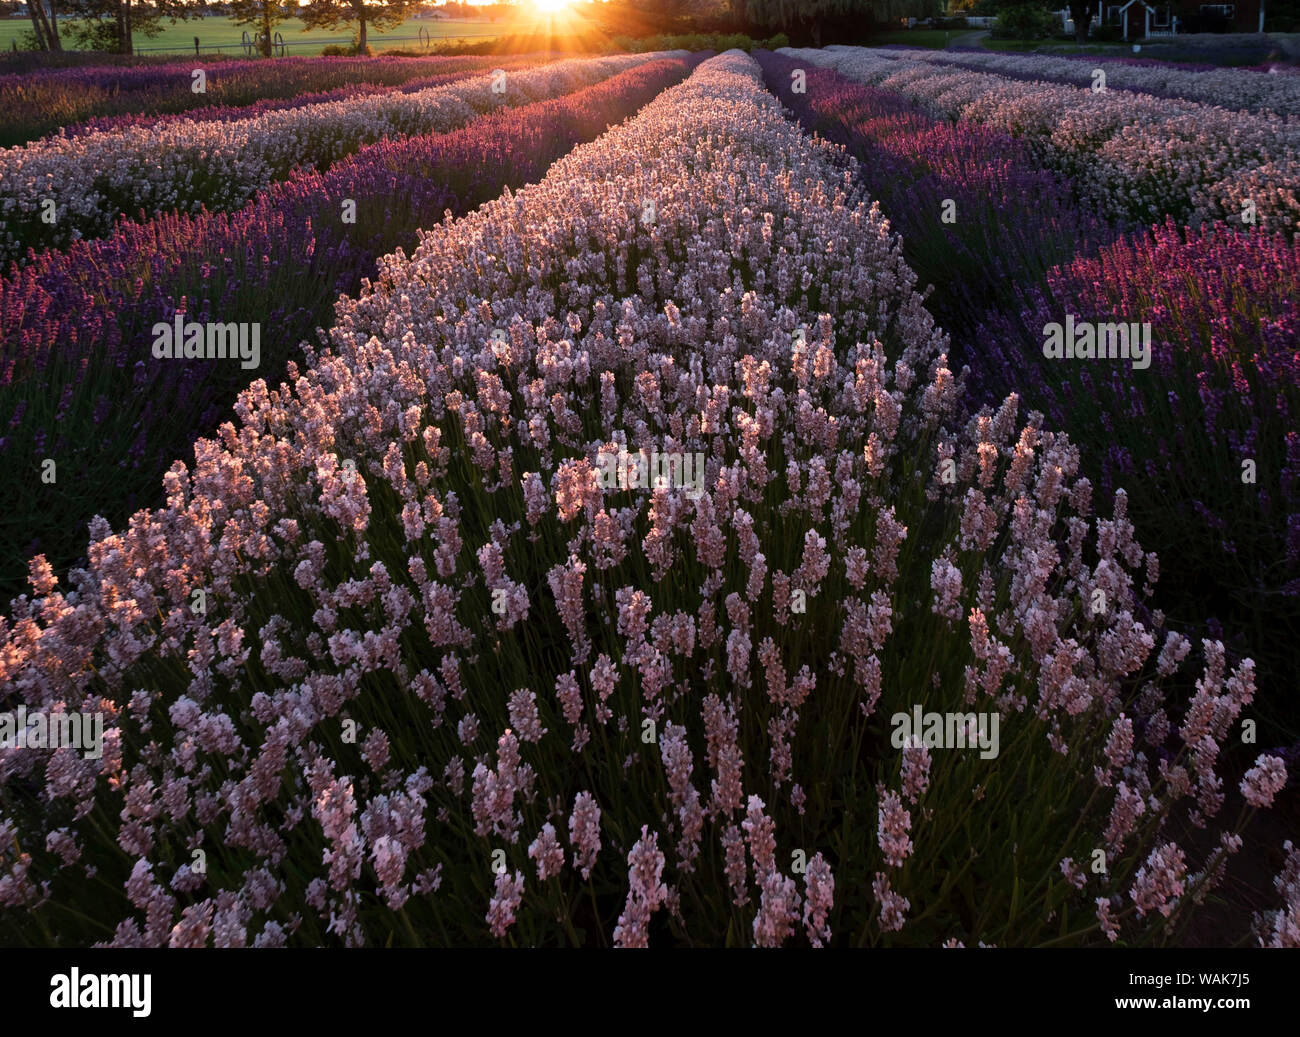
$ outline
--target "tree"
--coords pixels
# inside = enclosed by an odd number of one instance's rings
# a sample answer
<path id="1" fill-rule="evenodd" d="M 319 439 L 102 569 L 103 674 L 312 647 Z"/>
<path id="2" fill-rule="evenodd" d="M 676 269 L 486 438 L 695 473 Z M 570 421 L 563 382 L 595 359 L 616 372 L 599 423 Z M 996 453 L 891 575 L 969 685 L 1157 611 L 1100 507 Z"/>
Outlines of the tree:
<path id="1" fill-rule="evenodd" d="M 378 29 L 392 28 L 402 23 L 417 6 L 416 0 L 381 0 L 375 3 L 368 3 L 363 0 L 309 0 L 306 6 L 301 8 L 299 15 L 307 28 L 319 27 L 329 29 L 356 23 L 356 39 L 359 52 L 365 54 L 367 45 L 367 28 L 371 25 Z"/>
<path id="2" fill-rule="evenodd" d="M 940 14 L 943 6 L 942 0 L 747 0 L 744 6 L 749 19 L 756 28 L 786 32 L 799 28 L 810 34 L 816 46 L 821 46 L 822 29 L 831 23 L 843 26 L 853 23 L 893 21 L 902 17 L 927 17 Z"/>
<path id="3" fill-rule="evenodd" d="M 58 31 L 56 0 L 28 0 L 27 5 L 28 13 L 33 25 L 36 41 L 37 49 L 44 51 L 62 51 L 62 46 Z M 48 14 L 44 7 L 47 1 L 49 6 Z"/>
<path id="4" fill-rule="evenodd" d="M 1090 24 L 1094 16 L 1098 13 L 1099 5 L 1099 0 L 1068 0 L 1068 9 L 1074 24 L 1076 42 L 1082 45 L 1086 40 Z"/>
<path id="5" fill-rule="evenodd" d="M 263 54 L 269 57 L 272 52 L 272 35 L 276 26 L 291 17 L 289 4 L 280 0 L 231 0 L 230 5 L 232 21 L 239 26 L 254 26 L 258 29 L 259 45 Z"/>
<path id="6" fill-rule="evenodd" d="M 202 14 L 203 8 L 182 0 L 153 0 L 149 4 L 137 0 L 61 0 L 63 7 L 80 20 L 70 31 L 78 43 L 87 48 L 127 54 L 134 54 L 134 39 L 137 34 L 152 39 L 162 33 L 164 17 L 172 23 Z"/>

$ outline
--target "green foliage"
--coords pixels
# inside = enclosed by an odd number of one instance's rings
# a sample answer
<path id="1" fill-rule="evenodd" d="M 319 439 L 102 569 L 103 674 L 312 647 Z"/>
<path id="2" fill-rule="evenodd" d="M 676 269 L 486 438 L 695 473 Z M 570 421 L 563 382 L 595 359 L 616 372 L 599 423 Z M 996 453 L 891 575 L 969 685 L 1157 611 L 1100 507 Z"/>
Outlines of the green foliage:
<path id="1" fill-rule="evenodd" d="M 230 4 L 232 21 L 236 26 L 253 26 L 253 34 L 259 38 L 259 48 L 264 55 L 272 56 L 272 39 L 275 28 L 293 16 L 289 3 L 278 0 L 231 0 Z"/>
<path id="2" fill-rule="evenodd" d="M 1037 39 L 1044 38 L 1051 34 L 1054 23 L 1052 15 L 1043 7 L 1028 3 L 1023 3 L 1004 8 L 997 14 L 997 20 L 992 32 L 993 38 L 1004 39 Z"/>
<path id="3" fill-rule="evenodd" d="M 89 49 L 128 54 L 133 52 L 136 37 L 155 38 L 164 31 L 164 18 L 172 24 L 201 15 L 201 10 L 180 0 L 157 0 L 146 6 L 126 0 L 62 0 L 59 6 L 62 12 L 76 16 L 78 21 L 66 24 L 68 33 L 76 43 Z"/>
<path id="4" fill-rule="evenodd" d="M 1265 32 L 1282 32 L 1291 33 L 1300 32 L 1300 0 L 1267 0 L 1265 11 Z"/>
<path id="5" fill-rule="evenodd" d="M 770 49 L 789 46 L 789 39 L 783 33 L 761 42 L 743 34 L 701 33 L 670 35 L 658 35 L 640 38 L 613 36 L 612 43 L 619 49 L 633 53 L 642 53 L 665 50 L 710 51 L 723 52 L 734 48 L 749 52 L 760 46 Z"/>
<path id="6" fill-rule="evenodd" d="M 306 28 L 323 28 L 332 29 L 341 26 L 354 26 L 356 53 L 371 54 L 367 42 L 367 29 L 371 26 L 381 30 L 391 28 L 402 23 L 417 8 L 416 0 L 380 0 L 373 2 L 366 0 L 311 0 L 308 4 L 300 9 L 300 16 Z"/>

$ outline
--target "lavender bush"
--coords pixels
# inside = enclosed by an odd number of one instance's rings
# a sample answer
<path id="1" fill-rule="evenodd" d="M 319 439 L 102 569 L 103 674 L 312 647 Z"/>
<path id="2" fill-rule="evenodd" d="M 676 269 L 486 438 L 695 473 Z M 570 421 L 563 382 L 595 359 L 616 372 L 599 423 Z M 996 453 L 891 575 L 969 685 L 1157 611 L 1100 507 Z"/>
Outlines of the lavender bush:
<path id="1" fill-rule="evenodd" d="M 1060 175 L 1037 166 L 1027 145 L 1006 134 L 967 122 L 937 118 L 925 107 L 894 92 L 872 88 L 770 51 L 757 54 L 769 88 L 790 108 L 802 127 L 846 148 L 859 161 L 863 184 L 902 238 L 907 259 L 923 285 L 935 286 L 926 303 L 944 328 L 953 335 L 956 356 L 966 361 L 970 334 L 980 319 L 1012 285 L 1027 286 L 1043 282 L 1050 269 L 1081 254 L 1091 254 L 1118 236 L 1118 229 L 1081 209 L 1072 184 Z M 794 93 L 795 71 L 802 71 L 804 91 Z"/>
<path id="2" fill-rule="evenodd" d="M 112 236 L 43 255 L 0 282 L 0 335 L 6 343 L 0 385 L 0 471 L 17 492 L 3 531 L 3 593 L 21 590 L 25 559 L 40 550 L 61 570 L 84 554 L 86 522 L 98 514 L 118 522 L 156 497 L 159 478 L 176 457 L 188 457 L 195 436 L 209 432 L 250 377 L 278 378 L 300 342 L 328 319 L 338 294 L 355 291 L 374 269 L 375 257 L 415 243 L 417 230 L 496 196 L 502 185 L 518 186 L 538 178 L 555 158 L 626 117 L 688 72 L 695 60 L 653 61 L 566 97 L 480 118 L 460 132 L 387 141 L 367 148 L 324 173 L 301 174 L 271 189 L 237 213 L 160 217 L 142 224 L 124 223 Z M 262 364 L 255 374 L 219 360 L 159 361 L 150 352 L 155 322 L 172 322 L 180 310 L 192 320 L 258 321 L 263 325 Z M 47 457 L 56 459 L 58 478 L 52 486 L 32 479 L 32 471 Z M 355 223 L 343 222 L 341 205 L 346 198 L 356 202 Z"/>
<path id="3" fill-rule="evenodd" d="M 501 60 L 490 57 L 281 58 L 273 62 L 262 60 L 232 60 L 208 56 L 129 67 L 88 67 L 37 71 L 0 75 L 0 147 L 22 144 L 67 127 L 97 118 L 164 115 L 215 105 L 239 107 L 365 84 L 378 87 L 400 85 L 426 76 L 465 75 L 499 66 Z M 207 71 L 207 91 L 201 94 L 193 92 L 191 73 L 196 67 Z"/>
<path id="4" fill-rule="evenodd" d="M 1285 240 L 1210 232 L 1179 237 L 1174 225 L 1129 236 L 1079 211 L 1071 183 L 1037 167 L 1023 144 L 984 127 L 938 120 L 897 94 L 849 82 L 826 70 L 806 69 L 807 93 L 791 93 L 796 60 L 768 54 L 761 56 L 769 83 L 805 126 L 843 144 L 860 159 L 862 181 L 903 236 L 905 256 L 925 282 L 939 287 L 926 302 L 954 338 L 953 354 L 970 364 L 975 401 L 994 404 L 1013 391 L 1083 445 L 1085 469 L 1108 501 L 1119 486 L 1127 489 L 1138 527 L 1166 545 L 1162 599 L 1189 632 L 1221 637 L 1260 660 L 1271 736 L 1295 743 L 1299 716 L 1289 677 L 1297 663 L 1294 643 L 1269 635 L 1281 616 L 1292 622 L 1297 583 L 1295 387 L 1297 258 Z M 1042 357 L 1044 327 L 1069 315 L 1098 322 L 1152 322 L 1156 361 L 1148 371 L 1101 369 Z M 955 201 L 955 223 L 941 221 L 942 201 Z M 1241 483 L 1247 456 L 1255 461 L 1254 483 Z"/>
<path id="5" fill-rule="evenodd" d="M 158 114 L 133 113 L 95 117 L 79 123 L 59 128 L 59 137 L 74 137 L 92 133 L 113 132 L 188 121 L 199 122 L 232 122 L 256 117 L 268 112 L 283 111 L 354 98 L 379 96 L 395 93 L 408 94 L 463 79 L 472 74 L 498 68 L 509 70 L 536 67 L 538 63 L 534 57 L 506 56 L 476 59 L 478 65 L 456 66 L 455 70 L 422 76 L 391 85 L 376 85 L 363 82 L 349 83 L 326 90 L 295 94 L 289 97 L 270 98 L 241 105 L 219 104 L 187 109 L 181 112 Z"/>
<path id="6" fill-rule="evenodd" d="M 1181 230 L 1171 222 L 1152 234 L 1119 241 L 1093 258 L 1083 257 L 1052 272 L 1043 288 L 1027 291 L 1018 306 L 992 312 L 975 337 L 985 352 L 974 383 L 983 399 L 996 400 L 1012 386 L 1052 421 L 1080 430 L 1102 493 L 1125 487 L 1137 526 L 1158 543 L 1178 546 L 1162 554 L 1166 576 L 1178 589 L 1185 618 L 1219 616 L 1252 652 L 1267 659 L 1276 697 L 1265 706 L 1284 731 L 1299 718 L 1290 684 L 1296 661 L 1294 641 L 1276 634 L 1300 623 L 1300 242 L 1212 225 L 1200 231 Z M 1044 359 L 1043 327 L 1068 313 L 1084 320 L 1150 323 L 1152 340 L 1152 367 L 1141 372 L 1106 363 Z"/>
<path id="7" fill-rule="evenodd" d="M 1079 187 L 1087 204 L 1109 219 L 1150 225 L 1172 216 L 1180 222 L 1226 220 L 1241 222 L 1248 208 L 1256 225 L 1293 235 L 1300 224 L 1300 121 L 1289 115 L 1238 112 L 1189 101 L 1163 99 L 1120 90 L 1095 91 L 1083 84 L 1075 88 L 1040 82 L 1027 83 L 962 68 L 953 68 L 860 48 L 780 51 L 808 66 L 832 67 L 851 78 L 919 100 L 937 114 L 982 124 L 1022 139 L 1041 164 L 1069 176 Z"/>
<path id="8" fill-rule="evenodd" d="M 427 231 L 413 253 L 390 256 L 358 299 L 341 299 L 329 339 L 276 388 L 259 379 L 239 397 L 235 417 L 166 475 L 167 505 L 115 532 L 96 522 L 87 564 L 62 588 L 42 558 L 0 634 L 0 678 L 15 701 L 110 714 L 102 760 L 49 750 L 0 751 L 0 930 L 10 942 L 163 946 L 402 943 L 865 945 L 1149 943 L 1173 939 L 1238 847 L 1246 813 L 1270 805 L 1287 772 L 1268 756 L 1243 781 L 1244 816 L 1225 820 L 1217 757 L 1253 697 L 1253 668 L 1137 618 L 1158 566 L 1136 540 L 1120 494 L 1108 519 L 1093 516 L 1077 448 L 1008 399 L 965 420 L 959 384 L 889 228 L 856 185 L 853 161 L 793 128 L 743 53 L 711 60 L 631 121 L 558 161 L 544 180 Z M 916 707 L 1001 718 L 1001 756 L 893 740 L 890 718 Z M 703 479 L 620 488 L 601 476 L 619 447 L 701 456 Z M 1260 929 L 1293 943 L 1294 867 L 1277 886 L 1288 901 Z M 1220 837 L 1201 851 L 1178 843 L 1176 824 L 1190 818 Z M 90 880 L 101 895 L 72 909 L 68 891 Z"/>
<path id="9" fill-rule="evenodd" d="M 511 72 L 504 76 L 480 75 L 409 94 L 364 95 L 225 122 L 181 121 L 68 138 L 56 137 L 0 152 L 0 255 L 6 259 L 24 256 L 31 249 L 58 247 L 107 233 L 122 215 L 154 215 L 172 211 L 227 210 L 241 207 L 253 195 L 300 168 L 322 170 L 366 145 L 392 137 L 450 131 L 489 111 L 554 97 L 664 55 L 650 54 L 567 60 Z"/>
<path id="10" fill-rule="evenodd" d="M 948 50 L 940 52 L 890 47 L 886 51 L 897 49 L 902 60 L 968 67 L 1027 82 L 1050 82 L 1078 86 L 1091 84 L 1094 67 L 1105 69 L 1108 88 L 1134 91 L 1164 98 L 1177 98 L 1240 111 L 1269 111 L 1285 116 L 1300 110 L 1300 71 L 1281 67 L 1250 69 L 1187 64 L 1097 55 L 1061 55 L 994 53 L 982 50 Z"/>

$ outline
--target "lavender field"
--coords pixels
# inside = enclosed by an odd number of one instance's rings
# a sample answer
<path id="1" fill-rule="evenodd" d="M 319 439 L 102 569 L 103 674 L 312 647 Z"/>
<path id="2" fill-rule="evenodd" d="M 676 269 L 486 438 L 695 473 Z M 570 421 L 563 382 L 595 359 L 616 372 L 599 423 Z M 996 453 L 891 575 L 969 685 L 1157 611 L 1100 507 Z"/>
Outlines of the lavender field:
<path id="1" fill-rule="evenodd" d="M 829 46 L 747 52 L 228 61 L 195 93 L 188 66 L 82 67 L 0 76 L 0 465 L 9 494 L 0 546 L 0 947 L 1300 947 L 1300 72 L 1162 67 L 1157 63 Z"/>

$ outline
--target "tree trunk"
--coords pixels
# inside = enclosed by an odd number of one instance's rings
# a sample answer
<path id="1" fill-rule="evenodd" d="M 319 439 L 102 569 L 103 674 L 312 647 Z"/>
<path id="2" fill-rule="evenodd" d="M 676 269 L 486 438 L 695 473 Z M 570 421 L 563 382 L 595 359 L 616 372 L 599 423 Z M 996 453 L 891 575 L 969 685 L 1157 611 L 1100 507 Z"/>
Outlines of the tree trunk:
<path id="1" fill-rule="evenodd" d="M 270 15 L 270 6 L 271 0 L 264 0 L 262 10 L 262 22 L 263 42 L 262 51 L 264 56 L 268 57 L 272 56 L 272 37 Z"/>
<path id="2" fill-rule="evenodd" d="M 62 48 L 57 34 L 56 14 L 52 9 L 48 16 L 43 4 L 43 0 L 29 0 L 28 5 L 29 15 L 33 23 L 39 49 L 46 51 L 57 51 Z"/>
<path id="3" fill-rule="evenodd" d="M 129 55 L 133 55 L 133 34 L 132 17 L 131 0 L 125 0 L 125 52 Z"/>
<path id="4" fill-rule="evenodd" d="M 49 0 L 50 28 L 51 28 L 52 50 L 58 52 L 62 51 L 61 39 L 59 34 L 57 5 L 56 0 Z"/>
<path id="5" fill-rule="evenodd" d="M 1083 45 L 1086 41 L 1088 32 L 1092 19 L 1092 12 L 1081 4 L 1078 8 L 1070 8 L 1070 13 L 1074 23 L 1074 32 L 1077 45 Z"/>
<path id="6" fill-rule="evenodd" d="M 367 44 L 367 21 L 363 10 L 359 17 L 359 28 L 358 53 L 362 55 L 366 54 Z"/>
<path id="7" fill-rule="evenodd" d="M 41 0 L 28 0 L 27 7 L 36 40 L 37 48 L 42 51 L 50 51 L 50 44 L 45 30 L 43 9 L 39 5 Z"/>

